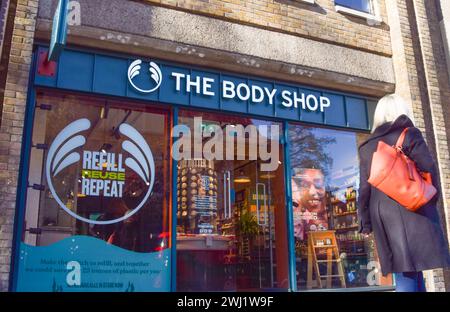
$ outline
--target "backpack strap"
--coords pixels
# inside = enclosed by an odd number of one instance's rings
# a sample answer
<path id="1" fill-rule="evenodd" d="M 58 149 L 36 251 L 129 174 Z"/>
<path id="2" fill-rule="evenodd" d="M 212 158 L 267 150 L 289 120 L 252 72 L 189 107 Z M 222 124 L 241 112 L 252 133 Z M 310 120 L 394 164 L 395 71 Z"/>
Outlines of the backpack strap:
<path id="1" fill-rule="evenodd" d="M 403 145 L 406 135 L 406 134 L 408 130 L 408 128 L 405 128 L 402 132 L 397 141 L 395 145 L 396 147 L 401 149 Z"/>

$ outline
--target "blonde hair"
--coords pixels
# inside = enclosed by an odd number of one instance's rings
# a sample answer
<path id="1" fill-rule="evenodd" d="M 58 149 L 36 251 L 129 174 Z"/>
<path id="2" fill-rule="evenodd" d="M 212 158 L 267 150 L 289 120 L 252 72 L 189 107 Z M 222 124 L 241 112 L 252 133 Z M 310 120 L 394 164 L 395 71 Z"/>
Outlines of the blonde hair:
<path id="1" fill-rule="evenodd" d="M 401 96 L 394 94 L 389 94 L 380 99 L 375 110 L 374 117 L 372 132 L 374 132 L 376 128 L 386 123 L 395 121 L 398 117 L 402 115 L 406 115 L 414 124 L 414 117 L 411 108 Z"/>

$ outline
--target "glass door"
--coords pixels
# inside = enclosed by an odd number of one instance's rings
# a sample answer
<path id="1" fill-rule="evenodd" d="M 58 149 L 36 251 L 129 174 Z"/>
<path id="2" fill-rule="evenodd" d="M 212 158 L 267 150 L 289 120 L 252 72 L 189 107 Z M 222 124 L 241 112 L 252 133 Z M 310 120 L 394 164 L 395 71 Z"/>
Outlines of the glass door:
<path id="1" fill-rule="evenodd" d="M 178 198 L 177 227 L 177 290 L 182 291 L 225 291 L 288 288 L 288 259 L 286 225 L 284 182 L 281 145 L 278 138 L 272 132 L 270 126 L 278 127 L 280 125 L 264 121 L 213 114 L 189 112 L 185 111 L 180 114 L 179 123 L 191 131 L 183 133 L 185 146 L 180 147 L 181 152 L 192 151 L 192 159 L 187 159 L 190 153 L 182 153 L 186 157 L 178 162 L 177 194 Z M 195 147 L 200 141 L 204 157 L 213 141 L 216 145 L 212 149 L 215 157 L 194 158 Z M 264 164 L 276 162 L 273 170 L 267 171 Z M 265 140 L 269 147 L 266 153 L 260 151 Z"/>

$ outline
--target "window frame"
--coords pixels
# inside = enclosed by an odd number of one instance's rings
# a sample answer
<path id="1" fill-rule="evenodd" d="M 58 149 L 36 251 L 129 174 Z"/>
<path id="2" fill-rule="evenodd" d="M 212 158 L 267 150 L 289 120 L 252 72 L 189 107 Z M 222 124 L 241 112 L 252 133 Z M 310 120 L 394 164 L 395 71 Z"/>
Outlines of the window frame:
<path id="1" fill-rule="evenodd" d="M 369 13 L 345 6 L 338 4 L 335 0 L 334 3 L 336 12 L 343 14 L 344 14 L 367 19 L 369 23 L 377 24 L 382 22 L 382 19 L 380 13 L 379 1 L 377 0 L 367 0 L 369 3 L 369 7 L 370 11 Z"/>

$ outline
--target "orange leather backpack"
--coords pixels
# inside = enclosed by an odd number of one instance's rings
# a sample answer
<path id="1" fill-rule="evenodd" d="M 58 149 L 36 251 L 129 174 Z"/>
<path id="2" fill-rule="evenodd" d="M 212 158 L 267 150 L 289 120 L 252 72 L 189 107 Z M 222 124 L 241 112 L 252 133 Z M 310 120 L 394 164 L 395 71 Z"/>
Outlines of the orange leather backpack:
<path id="1" fill-rule="evenodd" d="M 401 134 L 394 146 L 391 146 L 382 141 L 378 142 L 377 150 L 373 155 L 370 173 L 368 181 L 371 185 L 378 189 L 406 208 L 411 211 L 415 211 L 424 205 L 433 198 L 437 191 L 432 184 L 431 173 L 422 173 L 417 169 L 415 164 L 403 151 L 402 147 L 408 128 L 406 128 Z"/>

